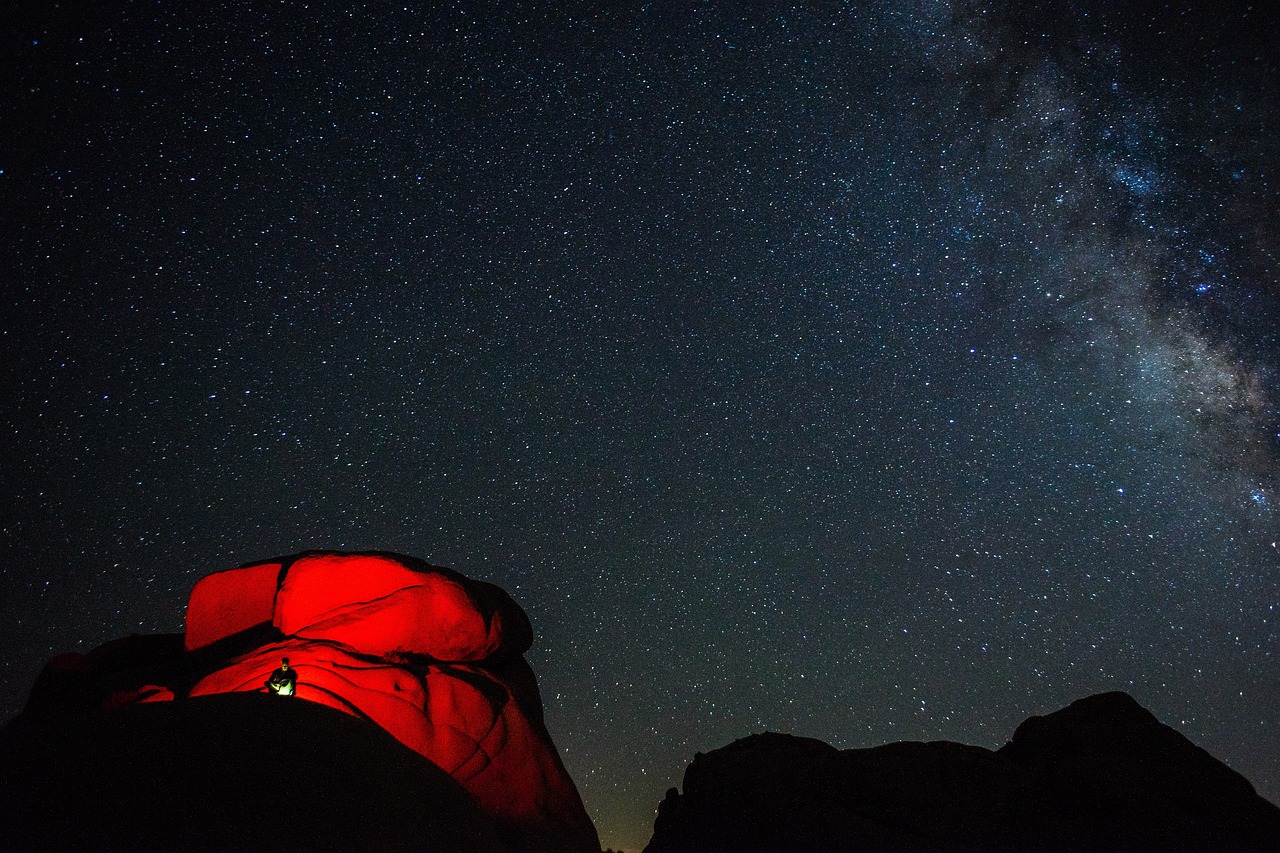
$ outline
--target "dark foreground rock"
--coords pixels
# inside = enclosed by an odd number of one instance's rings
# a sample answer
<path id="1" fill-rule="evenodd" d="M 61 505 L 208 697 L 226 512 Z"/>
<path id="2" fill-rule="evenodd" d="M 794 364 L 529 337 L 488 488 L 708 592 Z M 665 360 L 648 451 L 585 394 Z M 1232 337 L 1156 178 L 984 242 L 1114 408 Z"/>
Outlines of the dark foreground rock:
<path id="1" fill-rule="evenodd" d="M 7 851 L 270 850 L 446 850 L 461 853 L 500 853 L 508 848 L 501 829 L 449 775 L 379 729 L 348 715 L 314 703 L 243 693 L 139 705 L 74 717 L 20 718 L 0 733 L 0 848 Z"/>
<path id="2" fill-rule="evenodd" d="M 758 853 L 781 851 L 858 851 L 862 853 L 1184 853 L 1277 853 L 1280 849 L 1280 809 L 1257 796 L 1249 782 L 1155 718 L 1125 693 L 1108 693 L 1083 699 L 1051 715 L 1030 718 L 1019 727 L 1010 743 L 996 751 L 948 742 L 892 744 L 870 749 L 840 751 L 820 741 L 772 733 L 753 735 L 695 759 L 686 770 L 682 794 L 672 789 L 660 805 L 648 853 Z"/>

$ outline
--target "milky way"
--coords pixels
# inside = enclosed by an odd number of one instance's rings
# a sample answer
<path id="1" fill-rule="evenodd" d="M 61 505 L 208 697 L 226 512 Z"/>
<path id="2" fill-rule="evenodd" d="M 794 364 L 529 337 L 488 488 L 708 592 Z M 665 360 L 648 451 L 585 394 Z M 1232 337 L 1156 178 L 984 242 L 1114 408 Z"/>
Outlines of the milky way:
<path id="1" fill-rule="evenodd" d="M 45 658 L 132 632 L 179 631 L 190 586 L 207 571 L 310 548 L 400 550 L 502 585 L 529 610 L 548 724 L 608 846 L 640 849 L 657 803 L 694 753 L 764 729 L 822 738 L 842 748 L 930 738 L 999 746 L 1021 719 L 1095 692 L 1120 688 L 1250 779 L 1266 797 L 1280 798 L 1280 680 L 1274 656 L 1280 584 L 1280 291 L 1277 287 L 1277 23 L 1259 4 L 1036 4 L 858 3 L 749 13 L 715 4 L 454 4 L 434 10 L 212 2 L 198 5 L 112 1 L 75 8 L 32 3 L 5 30 L 0 196 L 4 203 L 4 507 L 0 557 L 0 695 L 13 715 Z"/>

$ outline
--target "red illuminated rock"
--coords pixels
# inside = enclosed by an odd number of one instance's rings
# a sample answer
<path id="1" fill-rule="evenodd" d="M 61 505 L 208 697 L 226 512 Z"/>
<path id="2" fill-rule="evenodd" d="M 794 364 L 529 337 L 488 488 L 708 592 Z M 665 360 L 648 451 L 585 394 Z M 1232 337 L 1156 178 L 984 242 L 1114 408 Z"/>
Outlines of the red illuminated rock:
<path id="1" fill-rule="evenodd" d="M 274 624 L 286 635 L 340 642 L 362 652 L 377 655 L 418 654 L 442 661 L 480 661 L 501 652 L 524 653 L 532 640 L 527 618 L 506 594 L 495 586 L 479 584 L 451 571 L 434 567 L 415 567 L 385 555 L 329 554 L 308 555 L 291 564 L 275 599 Z"/>
<path id="2" fill-rule="evenodd" d="M 537 697 L 518 697 L 527 665 L 513 664 L 497 670 L 473 665 L 430 664 L 414 667 L 367 660 L 331 642 L 302 639 L 287 639 L 237 658 L 200 681 L 191 691 L 192 696 L 258 691 L 284 656 L 298 673 L 297 697 L 367 718 L 453 776 L 487 812 L 517 824 L 532 826 L 570 825 L 585 833 L 591 830 L 575 788 L 566 774 L 542 725 L 524 708 Z"/>
<path id="3" fill-rule="evenodd" d="M 148 684 L 137 688 L 112 693 L 104 703 L 104 708 L 108 709 L 133 704 L 174 701 L 175 697 L 174 693 L 169 688 L 157 685 Z"/>
<path id="4" fill-rule="evenodd" d="M 192 651 L 272 620 L 282 563 L 268 562 L 211 574 L 198 581 L 191 594 L 188 605 L 185 638 L 185 648 Z"/>
<path id="5" fill-rule="evenodd" d="M 314 552 L 214 573 L 197 582 L 188 605 L 186 634 L 180 647 L 167 639 L 124 638 L 85 656 L 60 658 L 45 677 L 48 707 L 80 705 L 105 709 L 223 694 L 265 693 L 265 682 L 286 656 L 298 677 L 296 698 L 270 701 L 318 703 L 373 723 L 447 773 L 484 812 L 510 829 L 513 846 L 521 850 L 570 853 L 600 850 L 595 830 L 544 726 L 535 678 L 521 655 L 532 643 L 532 632 L 525 612 L 500 588 L 401 555 Z"/>

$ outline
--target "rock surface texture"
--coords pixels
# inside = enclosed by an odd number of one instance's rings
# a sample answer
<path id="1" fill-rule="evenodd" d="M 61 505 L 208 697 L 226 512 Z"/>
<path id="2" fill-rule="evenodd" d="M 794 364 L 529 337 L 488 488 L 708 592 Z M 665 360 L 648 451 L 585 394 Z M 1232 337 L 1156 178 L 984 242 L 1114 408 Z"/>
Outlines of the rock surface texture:
<path id="1" fill-rule="evenodd" d="M 758 853 L 780 851 L 857 851 L 864 853 L 1098 853 L 1273 853 L 1280 850 L 1280 809 L 1257 796 L 1248 781 L 1163 724 L 1125 693 L 1107 693 L 1083 699 L 1058 712 L 1024 721 L 1008 744 L 996 751 L 948 742 L 892 744 L 869 749 L 840 751 L 820 741 L 772 733 L 753 735 L 695 759 L 686 769 L 682 793 L 672 789 L 660 805 L 648 853 Z"/>
<path id="2" fill-rule="evenodd" d="M 244 726 L 247 739 L 263 717 L 255 708 L 277 716 L 321 705 L 375 726 L 430 763 L 476 812 L 466 823 L 492 822 L 475 850 L 599 851 L 597 834 L 546 730 L 534 675 L 522 656 L 532 643 L 530 623 L 521 608 L 500 588 L 398 554 L 313 552 L 237 568 L 204 577 L 191 593 L 184 636 L 132 637 L 110 643 L 86 655 L 64 655 L 51 661 L 37 681 L 26 711 L 4 734 L 13 760 L 41 765 L 40 743 L 53 750 L 61 732 L 82 719 L 104 733 L 123 727 L 133 748 L 146 749 L 142 730 L 134 723 L 146 706 L 176 744 L 182 720 L 229 717 L 232 730 L 217 727 L 213 737 L 234 740 L 234 726 Z M 296 699 L 268 695 L 263 684 L 286 656 L 298 678 Z M 232 693 L 245 696 L 227 711 L 210 712 L 211 702 Z M 433 797 L 421 807 L 437 811 L 448 798 Z M 327 745 L 317 740 L 313 747 L 323 764 Z"/>

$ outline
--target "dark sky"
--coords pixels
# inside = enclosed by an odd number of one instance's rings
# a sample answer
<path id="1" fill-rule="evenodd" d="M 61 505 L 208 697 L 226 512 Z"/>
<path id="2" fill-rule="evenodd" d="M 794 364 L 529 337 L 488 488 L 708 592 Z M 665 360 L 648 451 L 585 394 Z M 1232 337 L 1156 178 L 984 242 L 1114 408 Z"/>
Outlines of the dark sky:
<path id="1" fill-rule="evenodd" d="M 730 3 L 388 3 L 30 1 L 3 25 L 0 168 L 2 222 L 0 696 L 12 715 L 47 657 L 133 632 L 178 631 L 192 583 L 214 569 L 309 548 L 401 550 L 507 587 L 531 614 L 548 723 L 607 845 L 640 849 L 656 804 L 693 755 L 752 732 L 776 729 L 858 748 L 900 739 L 946 739 L 998 747 L 1021 720 L 1098 691 L 1121 689 L 1280 800 L 1280 287 L 1279 16 L 1267 3 L 957 3 L 893 0 L 748 10 Z"/>

